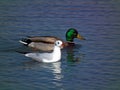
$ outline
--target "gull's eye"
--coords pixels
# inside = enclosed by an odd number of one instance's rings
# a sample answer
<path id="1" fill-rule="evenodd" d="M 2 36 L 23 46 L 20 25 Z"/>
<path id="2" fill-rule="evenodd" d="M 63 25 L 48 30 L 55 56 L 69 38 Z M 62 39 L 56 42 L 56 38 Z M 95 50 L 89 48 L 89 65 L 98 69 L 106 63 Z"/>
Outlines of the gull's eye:
<path id="1" fill-rule="evenodd" d="M 61 42 L 57 42 L 58 46 L 60 43 Z"/>
<path id="2" fill-rule="evenodd" d="M 56 41 L 55 45 L 60 46 L 62 43 L 62 41 Z"/>

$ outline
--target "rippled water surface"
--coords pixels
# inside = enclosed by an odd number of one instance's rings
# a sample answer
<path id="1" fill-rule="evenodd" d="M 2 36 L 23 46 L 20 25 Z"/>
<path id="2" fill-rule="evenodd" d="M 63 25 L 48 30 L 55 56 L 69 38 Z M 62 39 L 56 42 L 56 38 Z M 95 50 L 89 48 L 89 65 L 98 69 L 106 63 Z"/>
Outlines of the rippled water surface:
<path id="1" fill-rule="evenodd" d="M 0 0 L 0 90 L 120 90 L 120 30 L 120 1 L 118 0 L 73 0 L 52 0 L 54 1 L 48 0 Z M 77 29 L 80 34 L 86 38 L 86 40 L 82 41 L 75 39 L 76 46 L 72 48 L 67 48 L 62 50 L 62 58 L 60 62 L 52 63 L 48 64 L 35 62 L 32 59 L 28 58 L 21 54 L 15 51 L 22 50 L 26 50 L 27 48 L 21 45 L 18 41 L 22 38 L 29 36 L 38 36 L 49 35 L 56 36 L 65 40 L 65 32 L 71 27 Z"/>

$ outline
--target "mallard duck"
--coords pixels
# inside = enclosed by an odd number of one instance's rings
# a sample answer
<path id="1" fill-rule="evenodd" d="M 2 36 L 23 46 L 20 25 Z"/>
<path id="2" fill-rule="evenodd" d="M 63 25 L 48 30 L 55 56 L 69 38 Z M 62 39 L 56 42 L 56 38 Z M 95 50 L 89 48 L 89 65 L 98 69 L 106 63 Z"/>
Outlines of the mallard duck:
<path id="1" fill-rule="evenodd" d="M 85 38 L 80 35 L 77 31 L 76 29 L 72 28 L 68 29 L 68 31 L 66 33 L 66 42 L 65 42 L 59 38 L 58 37 L 50 36 L 40 36 L 30 37 L 20 40 L 20 44 L 21 43 L 29 47 L 35 48 L 35 49 L 44 51 L 48 51 L 53 50 L 54 44 L 56 40 L 61 40 L 64 44 L 64 46 L 60 48 L 62 48 L 70 45 L 74 45 L 74 38 L 79 38 L 77 39 L 85 40 Z"/>
<path id="2" fill-rule="evenodd" d="M 39 62 L 50 63 L 59 61 L 61 58 L 61 49 L 60 48 L 63 44 L 64 43 L 60 40 L 57 40 L 54 45 L 53 52 L 47 53 L 43 52 L 45 53 L 26 53 L 25 56 L 28 57 L 29 57 Z"/>

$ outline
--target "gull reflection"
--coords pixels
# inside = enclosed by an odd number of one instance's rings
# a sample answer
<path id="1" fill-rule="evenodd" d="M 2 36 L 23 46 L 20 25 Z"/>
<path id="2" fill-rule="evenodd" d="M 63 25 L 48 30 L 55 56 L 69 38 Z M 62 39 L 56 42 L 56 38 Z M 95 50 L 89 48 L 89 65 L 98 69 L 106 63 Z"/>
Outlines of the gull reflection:
<path id="1" fill-rule="evenodd" d="M 61 73 L 62 71 L 61 66 L 61 62 L 49 63 L 40 63 L 32 60 L 32 61 L 22 63 L 24 64 L 24 68 L 25 70 L 36 69 L 40 69 L 44 68 L 42 69 L 48 71 L 46 72 L 51 72 L 53 74 L 54 78 L 54 79 L 59 80 L 64 77 L 63 76 Z"/>
<path id="2" fill-rule="evenodd" d="M 55 62 L 57 63 L 52 63 L 53 68 L 52 69 L 54 77 L 56 80 L 60 80 L 64 77 L 63 76 L 61 73 L 62 71 L 61 66 L 61 62 Z"/>
<path id="3" fill-rule="evenodd" d="M 61 81 L 62 81 L 63 75 L 62 75 L 61 62 L 55 62 L 57 63 L 52 63 L 52 68 L 53 66 L 52 71 L 54 72 L 52 72 L 54 76 L 53 82 L 51 82 L 55 85 L 54 86 L 62 90 L 63 89 L 63 85 Z"/>
<path id="4" fill-rule="evenodd" d="M 39 77 L 37 78 L 41 77 L 41 80 L 43 77 L 46 81 L 46 78 L 49 82 L 50 80 L 50 83 L 54 84 L 54 88 L 55 87 L 63 89 L 62 86 L 63 88 L 63 85 L 61 81 L 62 81 L 63 77 L 64 77 L 62 73 L 61 62 L 49 63 L 40 63 L 33 61 L 29 61 L 31 62 L 25 62 L 24 65 L 25 70 L 31 70 L 31 68 L 33 72 L 33 70 L 38 71 L 36 72 L 40 75 L 38 75 Z M 46 75 L 42 76 L 41 74 L 43 73 Z M 40 73 L 39 72 L 40 70 Z"/>

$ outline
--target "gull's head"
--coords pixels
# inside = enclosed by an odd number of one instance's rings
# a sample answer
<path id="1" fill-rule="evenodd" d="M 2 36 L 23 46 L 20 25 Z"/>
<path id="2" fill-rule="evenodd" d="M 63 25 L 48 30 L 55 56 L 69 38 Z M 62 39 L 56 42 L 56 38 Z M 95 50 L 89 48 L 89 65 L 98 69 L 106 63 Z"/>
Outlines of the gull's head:
<path id="1" fill-rule="evenodd" d="M 63 44 L 64 43 L 60 40 L 58 40 L 55 42 L 55 46 L 61 47 Z"/>

